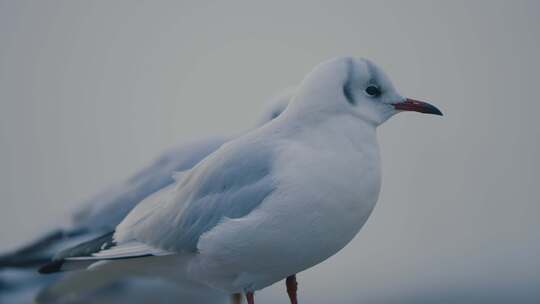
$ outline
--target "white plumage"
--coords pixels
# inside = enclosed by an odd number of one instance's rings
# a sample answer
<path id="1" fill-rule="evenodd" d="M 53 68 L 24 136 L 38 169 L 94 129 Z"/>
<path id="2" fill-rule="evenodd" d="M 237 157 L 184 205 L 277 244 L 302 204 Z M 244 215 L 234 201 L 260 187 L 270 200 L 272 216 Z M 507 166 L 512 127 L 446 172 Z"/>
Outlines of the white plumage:
<path id="1" fill-rule="evenodd" d="M 188 280 L 233 293 L 244 292 L 250 294 L 275 282 L 320 263 L 340 250 L 356 235 L 371 214 L 377 200 L 381 183 L 379 153 L 376 136 L 376 127 L 401 110 L 413 110 L 439 114 L 440 112 L 430 105 L 406 99 L 399 95 L 383 72 L 371 62 L 363 59 L 337 58 L 320 64 L 305 78 L 290 105 L 282 115 L 265 125 L 225 144 L 183 175 L 174 188 L 161 195 L 151 204 L 141 203 L 117 227 L 113 236 L 115 246 L 87 257 L 106 259 L 130 258 L 122 261 L 113 260 L 94 268 L 111 269 L 118 266 L 117 272 L 130 271 L 166 277 L 179 282 Z M 159 256 L 136 258 L 146 254 Z"/>

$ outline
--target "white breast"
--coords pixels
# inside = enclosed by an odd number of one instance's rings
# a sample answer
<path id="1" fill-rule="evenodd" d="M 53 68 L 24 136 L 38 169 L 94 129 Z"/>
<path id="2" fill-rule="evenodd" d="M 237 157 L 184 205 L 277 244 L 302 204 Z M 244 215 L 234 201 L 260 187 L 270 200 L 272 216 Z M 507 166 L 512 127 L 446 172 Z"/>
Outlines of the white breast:
<path id="1" fill-rule="evenodd" d="M 296 135 L 294 139 L 276 143 L 279 151 L 273 172 L 278 188 L 259 207 L 244 218 L 227 220 L 201 238 L 199 245 L 201 256 L 192 272 L 208 273 L 208 277 L 216 278 L 218 272 L 223 279 L 219 281 L 213 280 L 210 284 L 233 292 L 244 288 L 255 289 L 263 288 L 287 276 L 301 271 L 320 263 L 340 250 L 355 236 L 369 216 L 377 200 L 380 187 L 380 169 L 378 149 L 374 129 L 364 129 L 356 124 L 349 126 L 341 120 L 338 128 L 326 125 L 317 130 Z"/>
<path id="2" fill-rule="evenodd" d="M 379 152 L 374 129 L 364 126 L 359 126 L 354 121 L 350 127 L 342 119 L 336 128 L 327 125 L 302 136 L 303 140 L 291 145 L 282 154 L 282 158 L 277 162 L 280 182 L 288 193 L 286 198 L 276 201 L 274 206 L 297 215 L 296 220 L 299 224 L 294 235 L 302 236 L 294 240 L 297 247 L 296 255 L 302 255 L 303 260 L 316 264 L 334 254 L 345 246 L 357 233 L 364 224 L 371 213 L 378 198 L 381 182 Z M 282 225 L 286 227 L 290 219 L 284 219 Z M 307 268 L 314 265 L 303 265 Z"/>

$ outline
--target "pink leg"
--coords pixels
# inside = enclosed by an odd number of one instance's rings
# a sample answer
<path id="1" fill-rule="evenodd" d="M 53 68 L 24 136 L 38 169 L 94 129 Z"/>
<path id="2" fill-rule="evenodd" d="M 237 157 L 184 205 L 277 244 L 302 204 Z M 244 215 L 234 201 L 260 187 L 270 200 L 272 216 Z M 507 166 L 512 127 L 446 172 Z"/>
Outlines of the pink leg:
<path id="1" fill-rule="evenodd" d="M 246 299 L 248 304 L 254 304 L 254 292 L 246 292 Z"/>
<path id="2" fill-rule="evenodd" d="M 291 304 L 298 304 L 297 297 L 297 288 L 298 284 L 296 280 L 296 276 L 294 275 L 292 275 L 286 278 L 286 285 L 287 291 Z"/>

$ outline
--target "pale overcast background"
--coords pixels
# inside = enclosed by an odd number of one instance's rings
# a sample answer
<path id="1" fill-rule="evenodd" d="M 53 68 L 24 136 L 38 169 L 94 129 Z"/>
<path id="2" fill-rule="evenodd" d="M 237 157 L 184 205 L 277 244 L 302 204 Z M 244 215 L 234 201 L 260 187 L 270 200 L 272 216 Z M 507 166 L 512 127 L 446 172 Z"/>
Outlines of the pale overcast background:
<path id="1" fill-rule="evenodd" d="M 379 129 L 383 163 L 383 190 L 374 214 L 353 242 L 333 258 L 299 275 L 301 303 L 540 303 L 540 128 L 538 124 L 540 112 L 540 1 L 325 1 L 244 1 L 0 1 L 0 8 L 0 251 L 12 249 L 66 218 L 81 200 L 130 175 L 166 148 L 183 141 L 215 134 L 233 134 L 253 126 L 266 98 L 282 88 L 298 83 L 317 63 L 339 54 L 368 57 L 384 68 L 402 94 L 432 102 L 446 114 L 443 118 L 410 113 L 398 115 Z M 257 303 L 287 303 L 285 289 L 281 282 L 257 294 Z"/>

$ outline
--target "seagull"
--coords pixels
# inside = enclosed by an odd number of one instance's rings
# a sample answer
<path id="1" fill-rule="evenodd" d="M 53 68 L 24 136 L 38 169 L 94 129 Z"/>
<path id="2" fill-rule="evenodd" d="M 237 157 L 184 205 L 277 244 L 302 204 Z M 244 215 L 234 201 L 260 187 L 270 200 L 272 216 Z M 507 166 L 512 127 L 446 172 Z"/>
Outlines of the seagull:
<path id="1" fill-rule="evenodd" d="M 317 265 L 339 251 L 352 240 L 368 219 L 377 201 L 381 184 L 380 159 L 376 133 L 377 127 L 397 113 L 405 111 L 442 115 L 441 111 L 428 103 L 404 97 L 398 93 L 385 73 L 371 61 L 362 58 L 338 57 L 319 64 L 305 77 L 285 111 L 274 120 L 223 145 L 192 168 L 178 175 L 176 184 L 137 205 L 114 230 L 93 240 L 58 253 L 53 261 L 40 269 L 41 274 L 85 268 L 71 276 L 69 282 L 45 290 L 38 299 L 46 299 L 68 292 L 77 286 L 84 286 L 90 277 L 105 280 L 133 273 L 164 278 L 180 283 L 189 280 L 231 293 L 234 303 L 240 303 L 242 293 L 249 304 L 254 304 L 255 292 L 285 278 L 290 303 L 297 304 L 297 273 Z"/>
<path id="2" fill-rule="evenodd" d="M 146 198 L 166 188 L 175 182 L 174 177 L 174 172 L 190 169 L 197 163 L 233 137 L 219 136 L 213 136 L 207 138 L 178 145 L 164 152 L 151 163 L 126 180 L 113 186 L 83 202 L 73 216 L 70 222 L 47 231 L 44 235 L 12 252 L 0 255 L 0 299 L 26 299 L 40 289 L 58 279 L 57 276 L 46 277 L 36 274 L 34 267 L 41 265 L 51 260 L 56 252 L 62 249 L 68 248 L 101 235 L 115 228 L 126 215 L 139 203 Z M 255 127 L 258 127 L 279 116 L 286 107 L 295 88 L 288 88 L 271 97 L 268 101 Z M 126 283 L 122 283 L 122 290 L 127 291 L 129 287 L 136 286 L 139 296 L 144 288 L 143 279 L 131 279 Z M 159 286 L 165 286 L 167 290 L 174 290 L 157 280 L 146 280 L 151 282 L 149 291 L 156 291 Z M 211 294 L 204 298 L 216 299 L 215 293 L 205 288 L 199 294 Z M 193 296 L 199 304 L 202 298 Z M 107 288 L 109 297 L 111 292 Z M 185 296 L 186 292 L 181 293 Z"/>

